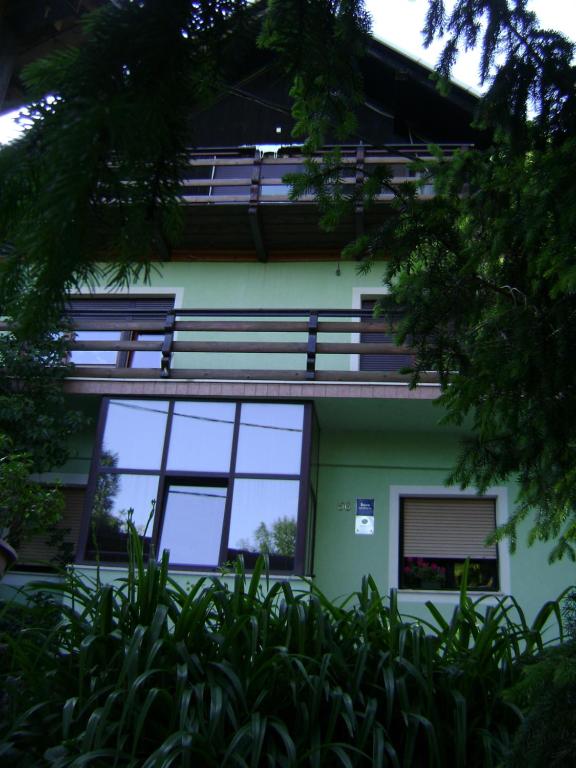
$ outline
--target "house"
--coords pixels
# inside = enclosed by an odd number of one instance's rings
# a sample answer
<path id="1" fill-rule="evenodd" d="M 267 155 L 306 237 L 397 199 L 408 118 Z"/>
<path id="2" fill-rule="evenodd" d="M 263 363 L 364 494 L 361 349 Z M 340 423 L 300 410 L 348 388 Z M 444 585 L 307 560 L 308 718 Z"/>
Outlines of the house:
<path id="1" fill-rule="evenodd" d="M 149 554 L 168 549 L 174 576 L 189 584 L 199 573 L 220 572 L 241 553 L 249 569 L 260 550 L 269 552 L 271 571 L 282 578 L 310 577 L 329 597 L 345 596 L 359 587 L 362 575 L 370 572 L 383 592 L 398 587 L 401 609 L 415 614 L 428 598 L 445 605 L 455 603 L 465 561 L 469 558 L 471 590 L 490 596 L 512 593 L 531 614 L 570 583 L 571 571 L 565 563 L 548 566 L 546 546 L 522 546 L 511 556 L 506 544 L 486 546 L 485 539 L 508 516 L 517 495 L 513 481 L 482 494 L 443 485 L 464 431 L 439 424 L 438 385 L 433 371 L 413 390 L 400 370 L 410 361 L 410 350 L 395 347 L 388 322 L 372 318 L 372 305 L 383 293 L 385 258 L 367 275 L 359 275 L 355 263 L 340 260 L 341 247 L 385 217 L 392 195 L 384 188 L 366 211 L 360 201 L 330 234 L 319 230 L 317 204 L 311 195 L 291 203 L 283 176 L 303 167 L 302 148 L 291 143 L 292 122 L 286 85 L 272 67 L 260 63 L 228 93 L 197 118 L 182 195 L 187 224 L 183 239 L 147 285 L 137 283 L 125 292 L 88 291 L 70 297 L 69 312 L 77 332 L 71 356 L 76 368 L 64 387 L 90 418 L 90 426 L 77 439 L 72 460 L 43 480 L 62 482 L 67 498 L 65 529 L 77 569 L 91 575 L 99 566 L 103 580 L 116 578 L 126 563 L 126 522 L 129 508 Z M 372 40 L 364 62 L 366 98 L 360 110 L 358 134 L 342 151 L 342 182 L 352 190 L 374 166 L 387 165 L 397 182 L 413 177 L 413 158 L 429 156 L 428 144 L 439 143 L 447 154 L 483 139 L 470 128 L 475 96 L 455 85 L 446 97 L 436 91 L 426 68 L 386 45 Z M 4 580 L 3 589 L 23 584 L 50 554 L 45 542 L 37 541 L 20 552 L 20 566 Z M 424 185 L 421 195 L 435 192 Z"/>

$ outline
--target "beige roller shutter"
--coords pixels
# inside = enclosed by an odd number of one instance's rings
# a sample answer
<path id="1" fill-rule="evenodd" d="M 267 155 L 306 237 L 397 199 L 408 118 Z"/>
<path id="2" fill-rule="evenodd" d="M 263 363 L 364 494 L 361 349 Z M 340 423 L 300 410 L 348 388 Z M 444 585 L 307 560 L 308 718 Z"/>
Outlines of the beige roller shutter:
<path id="1" fill-rule="evenodd" d="M 61 488 L 65 501 L 63 516 L 56 528 L 64 530 L 62 541 L 69 546 L 72 556 L 75 554 L 79 535 L 84 502 L 85 488 L 69 488 Z M 44 534 L 33 539 L 21 546 L 18 551 L 18 565 L 54 565 L 54 560 L 58 555 L 57 547 L 50 543 L 50 535 Z"/>
<path id="2" fill-rule="evenodd" d="M 497 545 L 485 546 L 486 537 L 495 530 L 495 499 L 464 498 L 403 498 L 403 557 L 466 559 L 497 559 Z"/>

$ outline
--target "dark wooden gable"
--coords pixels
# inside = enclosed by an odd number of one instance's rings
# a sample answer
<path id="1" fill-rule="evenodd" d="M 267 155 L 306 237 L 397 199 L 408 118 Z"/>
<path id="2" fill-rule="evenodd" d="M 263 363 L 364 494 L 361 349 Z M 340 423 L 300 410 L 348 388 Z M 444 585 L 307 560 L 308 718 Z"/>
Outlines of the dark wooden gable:
<path id="1" fill-rule="evenodd" d="M 436 88 L 429 69 L 387 45 L 371 39 L 362 66 L 365 100 L 358 110 L 358 132 L 346 141 L 350 144 L 382 145 L 387 144 L 467 143 L 478 141 L 478 135 L 470 127 L 477 100 L 475 96 L 460 86 L 452 85 L 448 96 L 441 95 Z M 299 140 L 292 135 L 293 124 L 288 82 L 271 59 L 266 60 L 260 51 L 255 54 L 252 71 L 216 98 L 213 104 L 195 114 L 191 127 L 191 145 L 198 147 L 230 147 L 275 144 L 285 145 Z M 328 137 L 328 143 L 338 143 L 336 135 Z M 243 61 L 244 72 L 251 66 Z"/>

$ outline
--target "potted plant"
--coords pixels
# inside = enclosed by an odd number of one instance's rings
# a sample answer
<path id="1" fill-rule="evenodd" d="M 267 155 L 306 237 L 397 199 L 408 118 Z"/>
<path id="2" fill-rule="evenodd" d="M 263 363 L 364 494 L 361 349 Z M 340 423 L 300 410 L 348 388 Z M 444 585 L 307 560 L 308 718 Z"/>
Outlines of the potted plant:
<path id="1" fill-rule="evenodd" d="M 0 530 L 0 579 L 8 566 L 16 560 L 16 549 L 24 542 L 43 532 L 50 530 L 61 518 L 64 502 L 62 495 L 57 488 L 44 486 L 30 480 L 32 469 L 32 458 L 26 452 L 9 452 L 10 442 L 5 437 L 0 443 Z"/>
<path id="2" fill-rule="evenodd" d="M 446 568 L 438 563 L 420 558 L 413 558 L 409 557 L 404 560 L 403 571 L 407 587 L 419 589 L 437 589 L 441 588 L 445 585 L 446 577 Z"/>

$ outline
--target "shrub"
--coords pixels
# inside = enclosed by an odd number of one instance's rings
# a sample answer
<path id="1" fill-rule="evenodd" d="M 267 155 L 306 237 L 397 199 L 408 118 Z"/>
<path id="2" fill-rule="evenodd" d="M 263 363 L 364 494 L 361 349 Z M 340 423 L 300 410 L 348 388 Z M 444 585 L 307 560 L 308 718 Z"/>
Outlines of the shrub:
<path id="1" fill-rule="evenodd" d="M 563 615 L 565 627 L 569 640 L 562 645 L 547 650 L 523 670 L 521 679 L 507 695 L 508 699 L 521 707 L 527 713 L 515 738 L 509 762 L 510 768 L 562 768 L 573 764 L 576 751 L 576 592 L 572 591 L 563 600 Z"/>
<path id="2" fill-rule="evenodd" d="M 389 766 L 474 768 L 500 764 L 521 719 L 517 708 L 503 697 L 503 691 L 519 680 L 519 665 L 544 647 L 541 631 L 546 621 L 559 610 L 557 604 L 546 605 L 533 625 L 528 626 L 519 607 L 510 599 L 490 606 L 485 597 L 472 602 L 464 593 L 449 622 L 429 603 L 430 621 L 415 623 L 400 617 L 394 593 L 386 602 L 369 576 L 350 602 L 335 606 L 316 589 L 295 591 L 289 582 L 269 583 L 262 558 L 249 579 L 238 564 L 229 587 L 220 577 L 201 579 L 188 592 L 169 577 L 167 556 L 144 567 L 141 547 L 132 528 L 130 564 L 125 578 L 111 586 L 89 582 L 73 572 L 61 586 L 38 585 L 61 602 L 59 623 L 49 632 L 28 631 L 8 642 L 0 684 L 9 694 L 0 717 L 0 755 L 4 765 L 65 767 L 110 766 L 153 768 L 173 766 Z"/>

